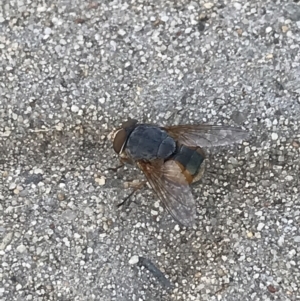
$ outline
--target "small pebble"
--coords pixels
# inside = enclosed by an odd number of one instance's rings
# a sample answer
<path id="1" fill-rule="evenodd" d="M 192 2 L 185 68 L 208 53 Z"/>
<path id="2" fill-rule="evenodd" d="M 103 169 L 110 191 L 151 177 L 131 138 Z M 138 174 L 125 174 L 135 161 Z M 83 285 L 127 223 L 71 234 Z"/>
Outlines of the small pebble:
<path id="1" fill-rule="evenodd" d="M 59 201 L 63 201 L 65 198 L 65 194 L 60 192 L 58 194 L 57 192 L 57 197 Z"/>
<path id="2" fill-rule="evenodd" d="M 44 31 L 45 36 L 46 35 L 50 35 L 52 31 L 52 29 L 48 27 L 46 27 Z"/>
<path id="3" fill-rule="evenodd" d="M 250 230 L 248 233 L 247 231 L 247 236 L 248 238 L 252 238 L 253 236 L 253 234 Z"/>
<path id="4" fill-rule="evenodd" d="M 163 15 L 161 18 L 161 19 L 163 22 L 167 22 L 169 19 L 170 18 L 166 15 Z"/>
<path id="5" fill-rule="evenodd" d="M 22 253 L 26 252 L 27 249 L 25 245 L 22 244 L 20 245 L 15 249 L 20 253 Z"/>
<path id="6" fill-rule="evenodd" d="M 237 10 L 239 10 L 243 7 L 242 6 L 239 2 L 236 2 L 235 1 L 234 6 Z"/>
<path id="7" fill-rule="evenodd" d="M 295 242 L 300 243 L 300 236 L 295 236 L 294 239 Z"/>
<path id="8" fill-rule="evenodd" d="M 17 185 L 15 183 L 11 183 L 9 186 L 9 190 L 14 190 L 15 189 Z"/>
<path id="9" fill-rule="evenodd" d="M 282 247 L 284 243 L 284 236 L 280 236 L 277 242 L 280 247 Z"/>
<path id="10" fill-rule="evenodd" d="M 257 230 L 260 231 L 264 228 L 265 224 L 261 223 L 259 223 L 257 227 Z"/>
<path id="11" fill-rule="evenodd" d="M 121 36 L 125 36 L 126 35 L 126 31 L 125 31 L 122 29 L 121 28 L 118 32 L 119 35 Z"/>
<path id="12" fill-rule="evenodd" d="M 271 53 L 267 53 L 269 54 L 266 54 L 265 58 L 266 56 L 266 59 L 273 59 L 274 55 Z"/>
<path id="13" fill-rule="evenodd" d="M 207 9 L 211 9 L 214 5 L 214 3 L 208 2 L 209 3 L 204 3 L 203 6 Z"/>
<path id="14" fill-rule="evenodd" d="M 106 179 L 105 177 L 101 177 L 99 178 L 95 178 L 95 182 L 101 186 L 105 185 Z"/>
<path id="15" fill-rule="evenodd" d="M 277 289 L 272 285 L 271 284 L 267 286 L 267 290 L 268 289 L 270 293 L 276 293 Z"/>
<path id="16" fill-rule="evenodd" d="M 72 105 L 71 107 L 71 111 L 75 113 L 77 113 L 79 111 L 79 107 L 75 105 Z"/>
<path id="17" fill-rule="evenodd" d="M 43 174 L 43 170 L 39 168 L 37 168 L 33 170 L 33 173 L 36 174 Z"/>
<path id="18" fill-rule="evenodd" d="M 267 26 L 266 31 L 267 34 L 271 32 L 272 31 L 272 27 L 268 27 Z"/>
<path id="19" fill-rule="evenodd" d="M 133 265 L 138 263 L 139 259 L 140 258 L 136 255 L 134 255 L 130 258 L 129 263 L 129 264 Z"/>
<path id="20" fill-rule="evenodd" d="M 278 134 L 276 133 L 272 133 L 272 140 L 277 140 L 278 138 Z"/>
<path id="21" fill-rule="evenodd" d="M 158 215 L 158 211 L 154 210 L 151 210 L 151 215 L 156 216 Z"/>

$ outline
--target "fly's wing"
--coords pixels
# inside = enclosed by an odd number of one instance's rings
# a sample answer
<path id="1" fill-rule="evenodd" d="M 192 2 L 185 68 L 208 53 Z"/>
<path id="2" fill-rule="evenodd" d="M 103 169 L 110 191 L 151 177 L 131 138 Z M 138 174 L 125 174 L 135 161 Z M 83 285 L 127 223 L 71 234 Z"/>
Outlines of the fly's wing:
<path id="1" fill-rule="evenodd" d="M 192 147 L 197 147 L 195 146 L 204 147 L 212 147 L 229 145 L 234 143 L 245 139 L 249 136 L 248 132 L 240 128 L 227 126 L 209 125 L 201 124 L 203 125 L 183 125 L 164 127 L 168 134 L 181 144 Z"/>
<path id="2" fill-rule="evenodd" d="M 156 161 L 146 162 L 141 161 L 137 163 L 139 168 L 143 171 L 149 183 L 173 218 L 180 224 L 187 227 L 192 226 L 194 223 L 196 210 L 195 201 L 187 181 L 175 161 L 168 161 L 165 163 L 160 160 L 154 160 Z"/>

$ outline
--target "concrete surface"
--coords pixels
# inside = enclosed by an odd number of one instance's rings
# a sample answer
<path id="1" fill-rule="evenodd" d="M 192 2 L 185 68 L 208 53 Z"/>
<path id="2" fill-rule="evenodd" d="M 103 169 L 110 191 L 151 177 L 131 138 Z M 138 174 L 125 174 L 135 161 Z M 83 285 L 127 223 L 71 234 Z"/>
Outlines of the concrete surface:
<path id="1" fill-rule="evenodd" d="M 300 202 L 299 198 L 300 94 L 300 3 L 296 1 L 188 1 L 80 1 L 2 0 L 0 7 L 0 164 L 1 170 L 0 185 L 0 300 L 211 300 L 300 300 Z M 204 122 L 241 125 L 251 131 L 251 138 L 243 144 L 212 150 L 205 178 L 192 189 L 197 202 L 197 223 L 193 229 L 180 229 L 163 209 L 151 189 L 139 190 L 129 208 L 117 209 L 116 205 L 131 191 L 124 188 L 124 182 L 144 178 L 138 170 L 127 168 L 114 173 L 106 169 L 119 165 L 109 139 L 112 130 L 129 116 L 162 124 Z M 144 266 L 138 263 L 139 256 L 147 260 Z"/>

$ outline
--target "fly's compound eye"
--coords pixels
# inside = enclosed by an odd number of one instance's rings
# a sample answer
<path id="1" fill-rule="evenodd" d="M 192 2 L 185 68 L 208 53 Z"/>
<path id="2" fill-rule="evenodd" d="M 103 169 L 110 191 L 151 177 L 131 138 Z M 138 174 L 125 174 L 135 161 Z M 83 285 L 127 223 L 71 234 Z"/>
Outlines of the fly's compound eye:
<path id="1" fill-rule="evenodd" d="M 117 131 L 114 138 L 113 145 L 114 151 L 118 154 L 120 154 L 123 150 L 125 143 L 127 139 L 127 134 L 125 130 L 125 129 L 122 128 Z"/>

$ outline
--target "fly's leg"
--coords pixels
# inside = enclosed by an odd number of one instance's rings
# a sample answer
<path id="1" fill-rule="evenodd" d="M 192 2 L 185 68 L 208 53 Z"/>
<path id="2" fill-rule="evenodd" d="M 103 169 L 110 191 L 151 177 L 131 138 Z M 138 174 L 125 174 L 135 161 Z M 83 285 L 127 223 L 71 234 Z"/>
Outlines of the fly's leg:
<path id="1" fill-rule="evenodd" d="M 125 163 L 129 163 L 129 164 L 131 163 L 130 160 L 128 160 L 124 158 L 120 158 L 120 165 L 116 166 L 118 167 L 113 167 L 106 169 L 109 170 L 110 170 L 114 172 L 117 172 L 118 170 L 119 169 L 123 167 L 124 167 Z"/>
<path id="2" fill-rule="evenodd" d="M 120 203 L 116 206 L 119 208 L 126 203 L 129 203 L 125 205 L 128 206 L 129 206 L 130 203 L 128 202 L 132 196 L 135 192 L 143 187 L 147 182 L 148 181 L 137 181 L 135 180 L 131 182 L 126 182 L 125 187 L 126 188 L 133 188 L 132 192 Z M 114 168 L 108 168 L 108 170 L 111 170 L 115 172 L 122 167 L 124 167 L 125 163 L 132 164 L 133 164 L 133 161 L 126 157 L 120 157 L 120 165 Z"/>
<path id="3" fill-rule="evenodd" d="M 131 198 L 134 194 L 136 192 L 140 189 L 144 187 L 146 185 L 147 181 L 145 180 L 143 181 L 137 181 L 127 182 L 126 184 L 126 188 L 130 188 L 129 187 L 133 188 L 132 192 L 120 203 L 117 206 L 118 208 L 126 204 L 126 206 L 129 206 L 130 204 L 130 202 L 129 202 Z"/>
<path id="4" fill-rule="evenodd" d="M 115 167 L 111 167 L 107 169 L 107 170 L 115 172 L 119 171 L 117 170 L 119 169 L 125 166 L 123 165 L 125 164 L 120 164 L 119 166 Z"/>

